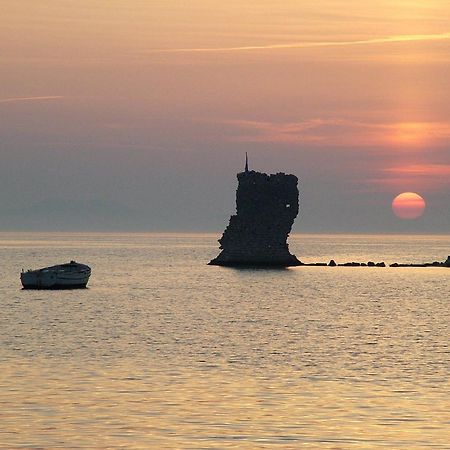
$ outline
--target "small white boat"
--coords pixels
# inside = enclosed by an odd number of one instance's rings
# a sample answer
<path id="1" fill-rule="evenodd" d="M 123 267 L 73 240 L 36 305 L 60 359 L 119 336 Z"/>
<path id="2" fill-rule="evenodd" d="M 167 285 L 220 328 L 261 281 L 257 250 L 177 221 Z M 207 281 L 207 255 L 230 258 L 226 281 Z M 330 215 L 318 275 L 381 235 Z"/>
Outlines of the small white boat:
<path id="1" fill-rule="evenodd" d="M 70 263 L 62 264 L 35 270 L 22 271 L 21 276 L 21 281 L 24 289 L 70 289 L 85 288 L 91 274 L 91 268 L 86 265 L 78 263 L 74 261 L 70 261 Z"/>

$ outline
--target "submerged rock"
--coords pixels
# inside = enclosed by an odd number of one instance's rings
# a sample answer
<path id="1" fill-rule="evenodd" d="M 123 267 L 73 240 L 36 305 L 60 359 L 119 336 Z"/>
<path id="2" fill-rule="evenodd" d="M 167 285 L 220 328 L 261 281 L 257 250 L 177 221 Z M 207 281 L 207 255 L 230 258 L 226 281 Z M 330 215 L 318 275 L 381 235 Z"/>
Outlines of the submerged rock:
<path id="1" fill-rule="evenodd" d="M 303 264 L 289 252 L 287 239 L 299 210 L 299 194 L 297 186 L 298 180 L 296 176 L 280 173 L 270 175 L 254 171 L 249 171 L 246 164 L 246 171 L 237 174 L 238 186 L 236 196 L 236 215 L 232 215 L 228 225 L 219 241 L 221 253 L 208 264 L 214 265 L 231 266 L 248 265 L 290 267 Z"/>

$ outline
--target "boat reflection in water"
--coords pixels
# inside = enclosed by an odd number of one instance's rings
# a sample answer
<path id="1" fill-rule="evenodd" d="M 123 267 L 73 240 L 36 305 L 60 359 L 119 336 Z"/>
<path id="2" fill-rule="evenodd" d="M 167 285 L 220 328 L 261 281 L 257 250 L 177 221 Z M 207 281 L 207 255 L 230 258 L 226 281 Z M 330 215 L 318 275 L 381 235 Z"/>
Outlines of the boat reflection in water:
<path id="1" fill-rule="evenodd" d="M 22 271 L 21 276 L 21 281 L 24 289 L 71 289 L 86 288 L 91 273 L 91 269 L 89 266 L 72 261 L 69 263 L 47 267 L 35 270 Z"/>

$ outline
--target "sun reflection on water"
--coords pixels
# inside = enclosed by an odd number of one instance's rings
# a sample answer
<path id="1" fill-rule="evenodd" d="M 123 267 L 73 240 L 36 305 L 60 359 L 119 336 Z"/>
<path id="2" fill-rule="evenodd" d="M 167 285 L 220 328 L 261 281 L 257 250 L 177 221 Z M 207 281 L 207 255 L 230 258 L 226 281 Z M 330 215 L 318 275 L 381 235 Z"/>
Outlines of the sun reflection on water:
<path id="1" fill-rule="evenodd" d="M 146 235 L 79 235 L 76 247 L 71 235 L 21 237 L 17 240 L 0 236 L 0 248 L 5 266 L 10 268 L 3 282 L 2 313 L 0 320 L 0 448 L 90 449 L 209 448 L 276 448 L 357 449 L 387 448 L 392 449 L 448 448 L 450 415 L 448 334 L 450 322 L 447 293 L 450 288 L 447 269 L 340 268 L 301 267 L 282 271 L 232 270 L 205 265 L 217 251 L 216 235 Z M 332 252 L 337 260 L 389 260 L 416 262 L 447 254 L 450 243 L 449 237 L 342 236 L 302 236 L 291 237 L 291 249 L 305 260 L 322 260 Z M 91 287 L 80 292 L 21 292 L 18 277 L 21 268 L 54 258 L 64 260 L 75 253 L 94 268 Z"/>
<path id="2" fill-rule="evenodd" d="M 424 448 L 432 443 L 434 448 L 445 448 L 449 436 L 442 433 L 450 419 L 448 404 L 441 400 L 448 383 L 425 387 L 400 382 L 394 386 L 381 380 L 377 382 L 311 379 L 298 372 L 284 369 L 266 372 L 227 369 L 153 368 L 131 361 L 120 362 L 113 361 L 101 371 L 98 366 L 74 367 L 69 364 L 57 365 L 42 360 L 33 366 L 27 361 L 17 361 L 3 371 L 2 440 L 15 449 L 28 442 L 48 448 L 160 448 L 198 448 L 211 445 L 223 448 L 254 448 L 264 444 L 276 444 L 279 449 L 306 444 L 311 448 Z"/>

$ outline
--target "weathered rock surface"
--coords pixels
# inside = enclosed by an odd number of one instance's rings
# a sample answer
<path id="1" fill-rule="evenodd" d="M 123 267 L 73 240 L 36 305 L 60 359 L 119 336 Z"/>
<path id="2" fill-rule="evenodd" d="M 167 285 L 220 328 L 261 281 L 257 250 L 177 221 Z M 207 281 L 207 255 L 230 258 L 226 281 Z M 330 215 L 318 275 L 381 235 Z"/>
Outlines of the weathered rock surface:
<path id="1" fill-rule="evenodd" d="M 219 241 L 221 252 L 218 257 L 210 261 L 210 265 L 235 266 L 243 265 L 274 266 L 285 267 L 303 264 L 293 255 L 289 252 L 287 239 L 299 210 L 299 194 L 297 186 L 298 180 L 296 176 L 280 173 L 270 175 L 247 170 L 237 175 L 238 183 L 236 198 L 236 215 L 232 215 L 228 225 Z"/>

